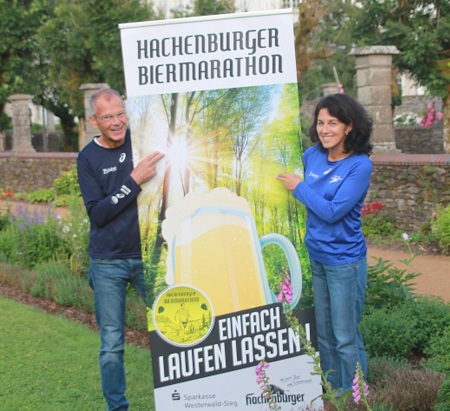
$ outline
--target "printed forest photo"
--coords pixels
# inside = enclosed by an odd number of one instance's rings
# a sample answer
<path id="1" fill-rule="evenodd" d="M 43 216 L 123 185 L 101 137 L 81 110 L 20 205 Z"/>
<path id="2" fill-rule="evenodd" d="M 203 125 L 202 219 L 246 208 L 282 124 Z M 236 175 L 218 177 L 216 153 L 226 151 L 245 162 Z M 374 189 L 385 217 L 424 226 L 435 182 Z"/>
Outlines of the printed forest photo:
<path id="1" fill-rule="evenodd" d="M 211 90 L 136 97 L 128 100 L 134 164 L 153 151 L 165 152 L 165 156 L 159 163 L 157 177 L 144 185 L 139 198 L 139 218 L 149 306 L 164 289 L 173 284 L 190 284 L 200 289 L 212 300 L 216 315 L 274 302 L 280 291 L 280 285 L 288 275 L 294 291 L 293 306 L 305 308 L 311 305 L 309 262 L 303 241 L 306 211 L 275 177 L 282 172 L 303 173 L 299 104 L 296 84 L 284 84 Z"/>

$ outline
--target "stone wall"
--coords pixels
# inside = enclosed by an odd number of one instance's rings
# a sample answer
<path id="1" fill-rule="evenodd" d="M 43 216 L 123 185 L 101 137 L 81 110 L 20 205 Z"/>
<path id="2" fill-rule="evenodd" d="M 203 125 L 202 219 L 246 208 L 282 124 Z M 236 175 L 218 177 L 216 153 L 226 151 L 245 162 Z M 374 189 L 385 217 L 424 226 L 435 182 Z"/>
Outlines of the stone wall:
<path id="1" fill-rule="evenodd" d="M 409 232 L 415 231 L 429 220 L 434 214 L 438 205 L 450 205 L 450 154 L 433 155 L 429 154 L 377 154 L 370 157 L 373 163 L 373 175 L 366 203 L 378 201 L 382 203 L 385 210 L 395 217 L 398 226 Z M 24 153 L 13 155 L 8 152 L 0 152 L 0 190 L 16 192 L 32 191 L 38 189 L 51 187 L 55 178 L 76 164 L 77 153 Z"/>
<path id="2" fill-rule="evenodd" d="M 436 121 L 431 127 L 409 126 L 397 126 L 394 128 L 396 148 L 407 154 L 444 154 L 443 133 L 443 121 Z"/>
<path id="3" fill-rule="evenodd" d="M 64 136 L 62 131 L 55 131 L 48 133 L 48 152 L 59 152 L 63 150 L 64 140 Z M 31 132 L 31 142 L 32 146 L 36 152 L 44 152 L 43 132 L 41 131 Z M 4 151 L 12 151 L 12 131 L 6 131 L 4 137 Z"/>
<path id="4" fill-rule="evenodd" d="M 70 170 L 72 166 L 76 165 L 76 160 L 78 153 L 16 153 L 15 155 L 10 152 L 0 152 L 0 190 L 16 192 L 23 192 L 34 191 L 43 188 L 51 188 L 54 180 L 63 172 Z"/>
<path id="5" fill-rule="evenodd" d="M 450 202 L 450 154 L 435 155 L 419 154 L 415 155 L 401 154 L 378 154 L 371 157 L 374 166 L 371 183 L 366 203 L 378 201 L 383 205 L 385 211 L 394 216 L 398 227 L 410 232 L 415 231 L 430 220 L 434 215 L 438 205 L 447 206 Z"/>

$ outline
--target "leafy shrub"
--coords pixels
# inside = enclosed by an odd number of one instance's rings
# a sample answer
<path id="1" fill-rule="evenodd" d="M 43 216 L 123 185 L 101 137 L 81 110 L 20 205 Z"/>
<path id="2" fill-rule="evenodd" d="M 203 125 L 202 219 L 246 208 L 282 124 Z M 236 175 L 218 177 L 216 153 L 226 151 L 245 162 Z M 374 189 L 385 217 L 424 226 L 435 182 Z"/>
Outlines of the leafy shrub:
<path id="1" fill-rule="evenodd" d="M 51 189 L 41 189 L 28 193 L 24 193 L 24 198 L 27 202 L 32 203 L 50 203 L 55 201 L 55 192 L 54 190 L 50 188 Z"/>
<path id="2" fill-rule="evenodd" d="M 441 298 L 433 297 L 425 297 L 421 296 L 413 300 L 406 301 L 401 307 L 402 312 L 404 312 L 405 317 L 416 323 L 415 336 L 416 343 L 414 349 L 419 354 L 431 352 L 430 345 L 434 339 L 440 339 L 450 325 L 450 304 L 445 304 Z M 450 343 L 446 346 L 450 349 Z"/>
<path id="3" fill-rule="evenodd" d="M 0 231 L 0 243 L 2 252 L 8 261 L 30 268 L 43 261 L 56 260 L 60 258 L 66 259 L 70 251 L 61 236 L 61 228 L 58 220 L 52 213 L 51 207 L 50 209 L 39 212 L 36 209 L 32 214 L 28 208 L 21 207 L 17 207 L 14 218 L 11 219 L 11 223 L 7 230 Z"/>
<path id="4" fill-rule="evenodd" d="M 69 213 L 63 222 L 62 235 L 70 250 L 69 263 L 72 272 L 86 276 L 89 262 L 88 248 L 89 244 L 89 232 L 90 224 L 85 207 L 84 206 L 81 197 L 77 197 L 75 194 L 68 197 L 68 203 Z"/>
<path id="5" fill-rule="evenodd" d="M 450 398 L 450 377 L 447 376 L 447 377 L 442 384 L 438 392 L 438 401 L 435 405 L 434 411 L 447 411 L 449 410 Z"/>
<path id="6" fill-rule="evenodd" d="M 438 210 L 436 220 L 432 224 L 432 231 L 433 235 L 437 238 L 439 245 L 445 254 L 450 254 L 450 204 L 446 208 Z"/>
<path id="7" fill-rule="evenodd" d="M 401 310 L 387 310 L 383 308 L 374 309 L 368 314 L 364 315 L 360 323 L 360 328 L 367 353 L 371 357 L 388 357 L 397 359 L 408 358 L 412 355 L 416 345 L 416 332 L 417 322 L 411 319 Z"/>
<path id="8" fill-rule="evenodd" d="M 70 272 L 64 263 L 52 261 L 37 264 L 34 269 L 37 275 L 36 282 L 31 288 L 31 292 L 33 296 L 55 299 L 57 292 L 58 281 L 70 275 Z"/>
<path id="9" fill-rule="evenodd" d="M 450 375 L 450 324 L 447 323 L 446 327 L 442 329 L 440 333 L 432 337 L 431 338 L 424 351 L 427 356 L 427 358 L 422 361 L 421 365 L 425 367 L 434 369 L 434 370 L 445 374 Z"/>
<path id="10" fill-rule="evenodd" d="M 62 196 L 66 195 L 68 196 L 74 194 L 81 197 L 81 193 L 79 188 L 77 170 L 76 166 L 73 166 L 69 171 L 61 173 L 61 175 L 55 179 L 53 183 L 53 187 L 55 191 L 57 196 Z"/>
<path id="11" fill-rule="evenodd" d="M 4 215 L 0 215 L 0 231 L 4 230 L 5 229 L 10 226 L 10 219 L 11 217 L 9 211 Z"/>
<path id="12" fill-rule="evenodd" d="M 0 260 L 3 262 L 8 263 L 12 263 L 14 262 L 14 258 L 12 258 L 13 250 L 14 247 L 13 242 L 13 237 L 11 234 L 10 230 L 5 229 L 0 231 Z"/>
<path id="13" fill-rule="evenodd" d="M 447 323 L 447 325 L 440 334 L 433 336 L 424 351 L 428 358 L 421 361 L 421 365 L 425 368 L 431 369 L 441 373 L 447 377 L 441 386 L 438 393 L 438 401 L 435 406 L 435 411 L 448 411 L 450 403 L 450 324 Z"/>
<path id="14" fill-rule="evenodd" d="M 80 277 L 69 274 L 57 282 L 55 297 L 54 298 L 55 302 L 61 305 L 76 308 L 86 312 L 93 312 L 94 306 L 93 292 L 85 278 Z"/>
<path id="15" fill-rule="evenodd" d="M 407 266 L 403 269 L 396 267 L 390 261 L 379 258 L 376 259 L 376 265 L 368 265 L 368 276 L 366 298 L 366 306 L 370 308 L 387 307 L 394 306 L 406 300 L 414 298 L 412 281 L 421 274 L 408 271 L 414 257 L 402 262 Z"/>
<path id="16" fill-rule="evenodd" d="M 395 225 L 395 220 L 393 216 L 383 211 L 378 212 L 380 213 L 372 214 L 368 214 L 361 218 L 362 224 L 362 231 L 365 237 L 379 237 L 383 238 L 394 234 L 396 230 Z"/>
<path id="17" fill-rule="evenodd" d="M 373 357 L 386 357 L 407 359 L 414 355 L 421 355 L 426 352 L 433 337 L 440 338 L 450 323 L 450 305 L 443 303 L 442 299 L 421 297 L 414 300 L 409 300 L 390 308 L 376 308 L 363 316 L 360 327 L 368 354 Z"/>

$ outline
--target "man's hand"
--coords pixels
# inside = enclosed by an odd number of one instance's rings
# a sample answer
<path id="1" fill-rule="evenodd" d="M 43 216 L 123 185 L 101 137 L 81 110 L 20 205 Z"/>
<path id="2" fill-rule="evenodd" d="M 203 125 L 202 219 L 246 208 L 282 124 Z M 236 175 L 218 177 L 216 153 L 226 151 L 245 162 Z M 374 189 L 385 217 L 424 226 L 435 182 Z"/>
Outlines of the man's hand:
<path id="1" fill-rule="evenodd" d="M 284 183 L 286 189 L 290 191 L 292 191 L 296 188 L 299 183 L 303 181 L 300 176 L 299 176 L 295 174 L 279 174 L 276 178 Z"/>
<path id="2" fill-rule="evenodd" d="M 140 185 L 148 181 L 156 175 L 157 168 L 156 163 L 163 158 L 166 154 L 156 151 L 155 151 L 140 161 L 138 165 L 132 170 L 131 176 L 138 185 Z"/>

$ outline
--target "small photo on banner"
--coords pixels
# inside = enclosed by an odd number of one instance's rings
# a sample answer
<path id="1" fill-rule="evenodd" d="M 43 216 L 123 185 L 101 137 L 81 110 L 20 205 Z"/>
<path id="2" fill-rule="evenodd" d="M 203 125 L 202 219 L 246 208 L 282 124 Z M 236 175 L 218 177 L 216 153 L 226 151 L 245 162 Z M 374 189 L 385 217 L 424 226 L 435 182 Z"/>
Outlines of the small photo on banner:
<path id="1" fill-rule="evenodd" d="M 305 284 L 310 288 L 311 278 L 308 255 L 304 243 L 306 211 L 276 179 L 277 174 L 291 170 L 301 173 L 303 167 L 292 14 L 285 9 L 271 12 L 247 13 L 124 24 L 120 25 L 127 94 L 127 105 L 135 164 L 153 151 L 165 152 L 165 156 L 158 164 L 157 176 L 143 186 L 138 199 L 141 239 L 148 303 L 148 326 L 151 351 L 156 411 L 208 408 L 218 410 L 269 410 L 269 401 L 275 401 L 280 410 L 320 409 L 322 389 L 319 376 L 313 374 L 312 359 L 307 355 L 292 318 L 301 324 L 313 346 L 317 346 L 313 309 L 305 301 Z"/>

